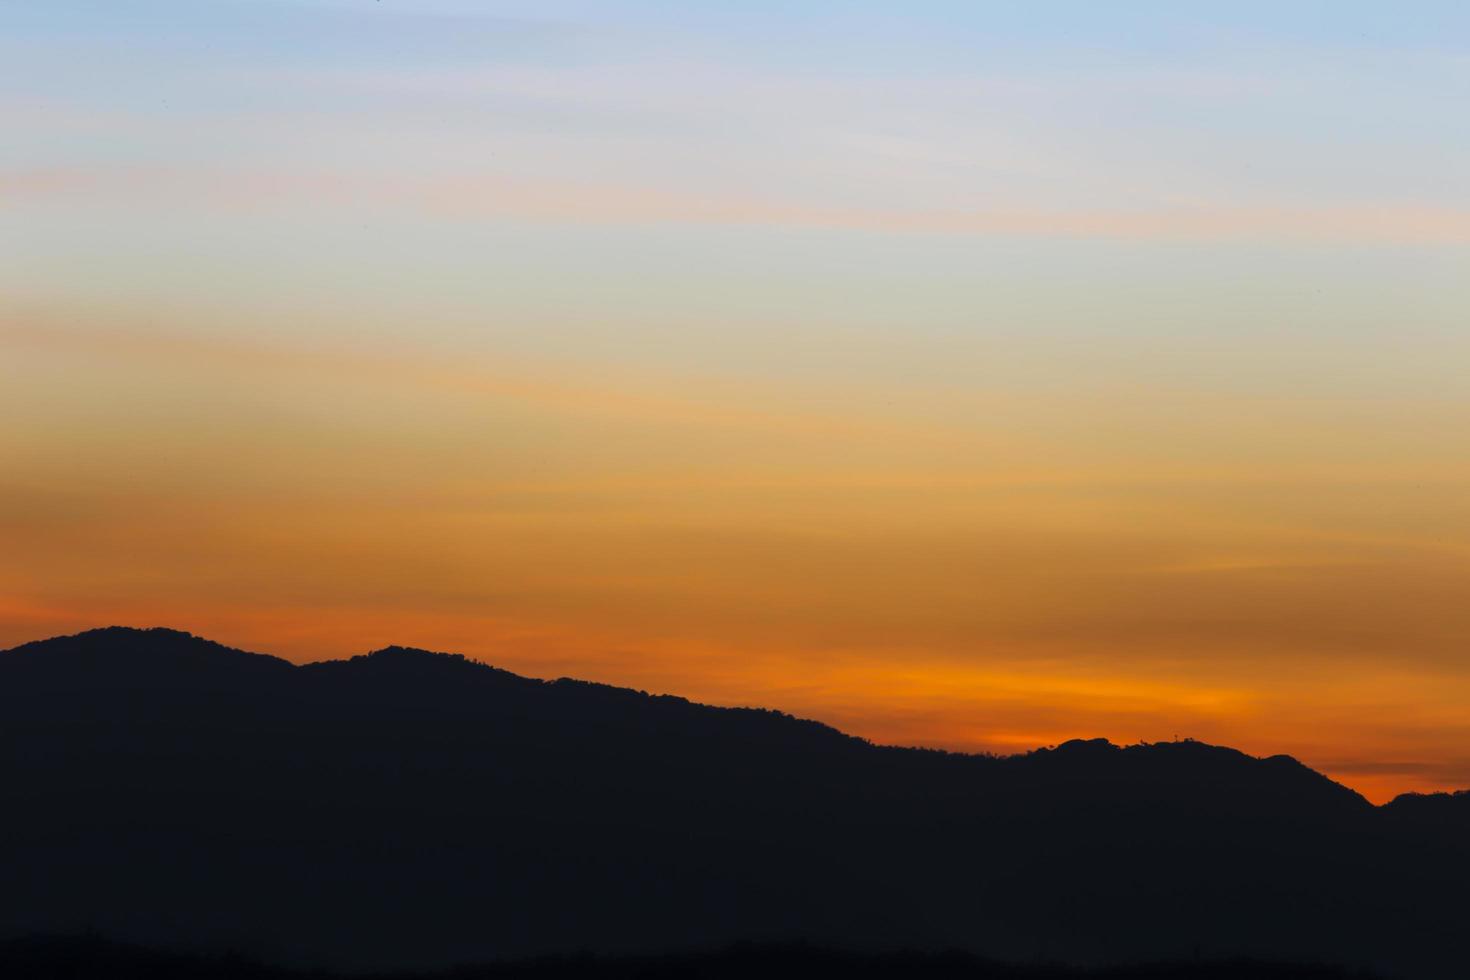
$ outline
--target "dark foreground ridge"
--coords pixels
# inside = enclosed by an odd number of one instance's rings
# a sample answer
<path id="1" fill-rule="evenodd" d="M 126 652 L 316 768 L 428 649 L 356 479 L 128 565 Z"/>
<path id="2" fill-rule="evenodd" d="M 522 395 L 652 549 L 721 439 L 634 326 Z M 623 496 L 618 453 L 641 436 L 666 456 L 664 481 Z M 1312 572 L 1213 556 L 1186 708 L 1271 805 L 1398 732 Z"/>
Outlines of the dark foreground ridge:
<path id="1" fill-rule="evenodd" d="M 294 968 L 417 970 L 572 953 L 669 958 L 739 942 L 794 943 L 875 955 L 901 949 L 962 949 L 994 960 L 1091 966 L 1165 960 L 1323 962 L 1402 977 L 1464 978 L 1470 901 L 1470 794 L 1403 797 L 1382 808 L 1285 756 L 1260 759 L 1194 741 L 1118 747 L 1096 739 L 1003 759 L 878 746 L 774 711 L 714 708 L 580 681 L 536 681 L 449 655 L 398 648 L 300 667 L 172 631 L 109 628 L 0 651 L 0 938 L 64 932 L 204 953 L 232 950 Z M 1157 976 L 1296 976 L 1175 972 Z"/>
<path id="2" fill-rule="evenodd" d="M 1083 968 L 1055 964 L 1009 963 L 986 960 L 961 951 L 865 953 L 791 945 L 771 946 L 741 944 L 718 951 L 654 956 L 599 957 L 588 954 L 546 957 L 531 960 L 463 966 L 437 972 L 374 973 L 371 980 L 751 980 L 811 980 L 815 978 L 847 978 L 851 980 L 1376 980 L 1366 971 L 1311 964 L 1279 964 L 1245 960 L 1203 961 Z M 269 965 L 242 956 L 173 953 L 120 944 L 92 937 L 59 936 L 0 942 L 0 973 L 12 980 L 335 980 L 344 975 Z"/>

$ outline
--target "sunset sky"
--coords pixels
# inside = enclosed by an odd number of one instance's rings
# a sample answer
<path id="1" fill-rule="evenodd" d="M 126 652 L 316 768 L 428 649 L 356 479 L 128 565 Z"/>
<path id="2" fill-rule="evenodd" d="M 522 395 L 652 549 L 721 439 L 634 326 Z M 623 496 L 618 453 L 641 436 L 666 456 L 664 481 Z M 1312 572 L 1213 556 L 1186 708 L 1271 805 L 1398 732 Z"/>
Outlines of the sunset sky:
<path id="1" fill-rule="evenodd" d="M 720 703 L 776 706 L 883 742 L 1011 752 L 1085 735 L 1129 742 L 1190 736 L 1262 754 L 1289 753 L 1370 796 L 1470 785 L 1470 15 L 1465 3 L 475 2 L 471 0 L 0 0 L 0 646 L 111 623 L 170 626 L 300 662 L 400 644 L 461 652 L 531 676 L 571 675 Z"/>

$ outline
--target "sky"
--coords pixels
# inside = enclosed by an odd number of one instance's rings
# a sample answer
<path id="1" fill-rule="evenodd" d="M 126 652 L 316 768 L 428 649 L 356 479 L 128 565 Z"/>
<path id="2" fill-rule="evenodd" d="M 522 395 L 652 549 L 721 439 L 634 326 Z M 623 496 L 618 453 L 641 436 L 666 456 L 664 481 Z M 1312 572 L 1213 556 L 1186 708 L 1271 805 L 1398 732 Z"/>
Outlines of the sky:
<path id="1" fill-rule="evenodd" d="M 1094 735 L 1125 743 L 1192 737 L 1300 759 L 1379 801 L 1402 791 L 1470 787 L 1470 125 L 1470 8 L 1460 3 L 538 2 L 447 0 L 0 0 L 0 646 L 107 624 L 165 625 L 302 662 L 400 644 L 464 653 L 531 676 L 571 675 L 718 703 L 775 706 L 881 742 L 1007 753 Z"/>

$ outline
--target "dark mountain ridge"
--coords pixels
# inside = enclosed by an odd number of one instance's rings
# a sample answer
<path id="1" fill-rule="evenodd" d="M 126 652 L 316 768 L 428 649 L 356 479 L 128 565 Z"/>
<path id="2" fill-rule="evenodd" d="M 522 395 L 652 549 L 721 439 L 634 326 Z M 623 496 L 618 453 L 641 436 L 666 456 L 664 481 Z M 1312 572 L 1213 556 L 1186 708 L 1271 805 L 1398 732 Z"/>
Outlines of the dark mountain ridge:
<path id="1" fill-rule="evenodd" d="M 808 941 L 856 949 L 961 948 L 992 957 L 1100 963 L 1206 955 L 1322 960 L 1409 976 L 1458 976 L 1470 856 L 1470 796 L 1402 797 L 1381 808 L 1284 755 L 1261 759 L 1194 741 L 1120 747 L 1095 739 L 1005 758 L 876 746 L 818 723 L 763 709 L 719 708 L 582 681 L 530 679 L 455 656 L 400 647 L 300 667 L 172 631 L 111 628 L 31 643 L 0 653 L 0 866 L 15 870 L 0 897 L 0 935 L 89 929 L 126 941 L 244 950 L 283 962 L 359 968 L 418 967 L 582 950 L 624 953 L 710 948 L 738 941 Z"/>

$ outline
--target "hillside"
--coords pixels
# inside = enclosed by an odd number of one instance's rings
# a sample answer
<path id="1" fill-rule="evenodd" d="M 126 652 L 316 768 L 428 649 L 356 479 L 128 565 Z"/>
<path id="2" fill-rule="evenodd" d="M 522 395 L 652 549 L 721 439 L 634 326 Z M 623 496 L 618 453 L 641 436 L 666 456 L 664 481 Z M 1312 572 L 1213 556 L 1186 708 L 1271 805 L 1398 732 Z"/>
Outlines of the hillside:
<path id="1" fill-rule="evenodd" d="M 579 681 L 528 679 L 457 657 L 401 648 L 300 667 L 168 630 L 105 629 L 0 651 L 0 861 L 10 882 L 0 893 L 0 937 L 82 930 L 144 944 L 246 952 L 280 963 L 348 968 L 426 967 L 583 950 L 627 954 L 717 948 L 739 941 L 799 941 L 859 950 L 960 948 L 998 959 L 1096 964 L 1205 956 L 1324 961 L 1415 977 L 1461 976 L 1462 927 L 1470 918 L 1470 817 L 1461 797 L 1405 798 L 1381 809 L 1298 762 L 1193 742 L 1116 747 L 1098 739 L 1003 759 L 882 747 L 773 711 L 717 708 Z"/>

